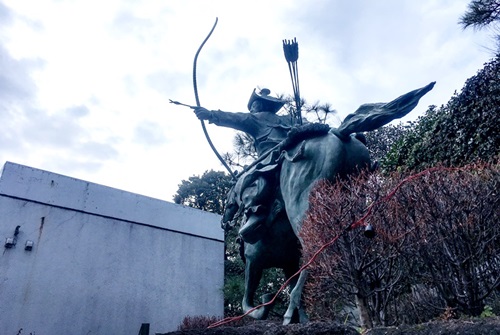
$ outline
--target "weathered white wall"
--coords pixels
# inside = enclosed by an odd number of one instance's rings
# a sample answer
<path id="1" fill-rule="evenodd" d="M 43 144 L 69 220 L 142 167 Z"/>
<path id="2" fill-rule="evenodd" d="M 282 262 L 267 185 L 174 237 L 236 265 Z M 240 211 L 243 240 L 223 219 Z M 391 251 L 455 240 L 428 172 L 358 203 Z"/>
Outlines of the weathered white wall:
<path id="1" fill-rule="evenodd" d="M 186 315 L 223 316 L 223 235 L 219 216 L 167 202 L 8 162 L 4 167 L 0 182 L 0 334 L 16 334 L 22 328 L 24 334 L 137 334 L 142 323 L 151 323 L 151 334 L 175 330 Z M 12 237 L 18 224 L 17 246 L 10 249 L 4 247 L 5 237 Z M 33 251 L 23 250 L 27 239 L 34 241 Z"/>

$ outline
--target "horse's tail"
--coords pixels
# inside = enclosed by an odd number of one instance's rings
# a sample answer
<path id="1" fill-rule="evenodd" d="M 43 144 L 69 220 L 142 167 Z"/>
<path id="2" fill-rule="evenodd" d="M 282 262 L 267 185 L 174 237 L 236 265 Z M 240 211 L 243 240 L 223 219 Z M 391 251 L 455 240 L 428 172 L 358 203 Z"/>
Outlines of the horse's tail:
<path id="1" fill-rule="evenodd" d="M 353 133 L 371 131 L 381 127 L 396 119 L 403 117 L 416 107 L 421 97 L 431 90 L 434 86 L 436 82 L 431 82 L 431 83 L 421 88 L 414 90 L 403 95 L 388 103 L 377 103 L 363 104 L 353 113 L 347 116 L 336 131 L 342 136 L 346 137 Z"/>

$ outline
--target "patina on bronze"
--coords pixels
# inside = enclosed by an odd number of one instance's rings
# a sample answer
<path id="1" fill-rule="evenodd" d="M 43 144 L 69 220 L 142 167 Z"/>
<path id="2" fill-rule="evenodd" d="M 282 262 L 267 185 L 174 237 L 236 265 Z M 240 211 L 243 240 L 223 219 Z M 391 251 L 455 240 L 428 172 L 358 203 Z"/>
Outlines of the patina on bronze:
<path id="1" fill-rule="evenodd" d="M 229 227 L 239 216 L 244 217 L 239 232 L 245 243 L 244 252 L 246 260 L 245 281 L 245 295 L 243 301 L 244 312 L 253 309 L 253 297 L 260 281 L 263 269 L 272 267 L 283 268 L 287 278 L 297 272 L 300 258 L 300 241 L 298 237 L 308 205 L 309 193 L 317 181 L 324 179 L 331 180 L 342 178 L 372 166 L 368 150 L 358 134 L 365 131 L 371 131 L 407 114 L 417 105 L 420 98 L 432 89 L 434 82 L 423 87 L 407 93 L 388 103 L 365 104 L 347 116 L 338 128 L 331 128 L 325 124 L 307 123 L 296 125 L 289 117 L 276 114 L 284 102 L 270 96 L 270 90 L 264 89 L 260 92 L 253 91 L 248 104 L 250 113 L 234 113 L 208 109 L 201 107 L 193 109 L 197 117 L 219 126 L 227 127 L 246 132 L 252 137 L 259 157 L 258 162 L 240 174 L 236 183 L 227 196 L 225 212 L 223 218 L 223 226 Z M 307 271 L 303 271 L 290 282 L 291 292 L 290 304 L 284 316 L 284 323 L 297 322 L 306 322 L 308 318 L 301 303 L 302 290 L 307 276 Z M 251 316 L 261 319 L 267 317 L 270 306 L 264 306 L 251 312 Z M 371 227 L 365 233 L 367 237 L 372 237 L 373 231 Z M 269 300 L 269 296 L 264 296 L 263 301 Z"/>
<path id="2" fill-rule="evenodd" d="M 301 301 L 303 288 L 307 277 L 307 269 L 298 274 L 301 252 L 299 233 L 309 204 L 309 193 L 318 180 L 344 178 L 363 169 L 369 169 L 373 166 L 361 132 L 371 131 L 407 114 L 416 106 L 421 98 L 434 87 L 435 82 L 407 93 L 387 103 L 374 103 L 361 105 L 354 113 L 348 115 L 337 129 L 324 124 L 309 123 L 301 118 L 296 62 L 298 58 L 298 46 L 296 41 L 284 41 L 283 46 L 291 74 L 297 115 L 293 118 L 277 114 L 284 104 L 283 100 L 270 96 L 270 89 L 253 90 L 248 103 L 249 112 L 235 113 L 218 110 L 209 110 L 200 106 L 196 82 L 196 62 L 200 51 L 217 24 L 217 19 L 212 29 L 196 53 L 193 68 L 193 81 L 197 107 L 170 100 L 171 103 L 186 106 L 192 109 L 200 120 L 209 144 L 236 181 L 226 198 L 226 204 L 222 222 L 224 228 L 231 228 L 239 217 L 243 220 L 239 232 L 244 242 L 245 270 L 245 292 L 242 305 L 244 312 L 250 312 L 250 316 L 262 320 L 268 316 L 270 305 L 254 308 L 254 296 L 264 269 L 276 267 L 283 269 L 286 277 L 290 279 L 290 302 L 284 317 L 284 324 L 295 322 L 306 322 L 308 318 Z M 204 124 L 205 120 L 218 126 L 227 127 L 250 134 L 259 158 L 236 177 L 215 149 L 209 137 Z M 375 234 L 372 226 L 366 228 L 364 234 L 370 238 Z M 272 295 L 267 295 L 262 298 L 264 303 L 271 300 Z"/>

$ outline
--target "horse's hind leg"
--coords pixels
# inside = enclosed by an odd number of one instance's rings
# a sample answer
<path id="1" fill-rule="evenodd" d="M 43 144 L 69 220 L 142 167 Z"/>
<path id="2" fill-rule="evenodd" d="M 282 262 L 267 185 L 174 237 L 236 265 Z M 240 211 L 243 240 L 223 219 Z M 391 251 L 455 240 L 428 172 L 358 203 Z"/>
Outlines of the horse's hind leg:
<path id="1" fill-rule="evenodd" d="M 305 283 L 307 276 L 307 271 L 303 270 L 295 281 L 295 285 L 291 289 L 290 300 L 288 308 L 284 316 L 283 324 L 285 325 L 298 322 L 303 323 L 308 322 L 308 317 L 303 306 L 302 301 L 302 294 Z"/>
<path id="2" fill-rule="evenodd" d="M 283 268 L 286 280 L 290 280 L 289 285 L 289 289 L 292 293 L 295 288 L 299 278 L 299 275 L 296 275 L 299 269 L 299 265 L 297 261 L 297 264 Z M 307 319 L 307 316 L 305 310 L 301 304 L 299 304 L 299 308 L 295 309 L 289 321 L 283 322 L 286 324 L 291 323 L 295 323 L 304 322 L 304 319 Z"/>
<path id="3" fill-rule="evenodd" d="M 262 267 L 254 265 L 252 261 L 247 258 L 245 269 L 245 290 L 244 297 L 242 303 L 242 307 L 244 314 L 254 308 L 254 296 L 257 289 L 259 285 L 262 275 L 263 271 Z M 272 306 L 267 305 L 251 311 L 248 315 L 254 318 L 259 320 L 266 319 Z"/>

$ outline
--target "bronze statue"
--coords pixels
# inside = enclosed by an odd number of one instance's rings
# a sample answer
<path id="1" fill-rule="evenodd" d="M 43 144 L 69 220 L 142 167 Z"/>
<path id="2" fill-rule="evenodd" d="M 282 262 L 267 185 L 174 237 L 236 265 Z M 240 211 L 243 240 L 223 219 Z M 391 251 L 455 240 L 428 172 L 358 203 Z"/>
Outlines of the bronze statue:
<path id="1" fill-rule="evenodd" d="M 239 232 L 245 243 L 245 256 L 247 260 L 245 275 L 246 290 L 243 305 L 245 312 L 253 308 L 253 296 L 260 280 L 263 269 L 271 267 L 283 268 L 287 277 L 292 276 L 298 269 L 300 254 L 299 232 L 308 206 L 309 192 L 317 181 L 324 179 L 332 180 L 345 177 L 362 169 L 371 167 L 370 157 L 362 137 L 358 133 L 374 130 L 410 112 L 418 103 L 419 99 L 433 88 L 434 81 L 426 86 L 403 95 L 388 103 L 363 104 L 353 113 L 347 116 L 338 128 L 332 129 L 325 124 L 307 123 L 296 126 L 290 117 L 276 114 L 283 105 L 283 101 L 269 96 L 270 90 L 264 89 L 258 94 L 253 90 L 248 106 L 250 113 L 235 113 L 208 110 L 202 107 L 194 107 L 195 113 L 200 120 L 206 120 L 219 126 L 229 127 L 248 133 L 253 139 L 259 158 L 249 168 L 239 175 L 236 183 L 228 195 L 223 220 L 223 225 L 229 225 L 239 216 L 243 215 L 243 222 Z M 284 317 L 284 323 L 307 321 L 307 316 L 301 305 L 301 295 L 308 271 L 303 271 L 291 283 L 291 294 L 290 303 Z M 254 318 L 267 318 L 268 305 L 252 312 Z"/>
<path id="2" fill-rule="evenodd" d="M 272 199 L 277 192 L 278 163 L 276 155 L 279 154 L 276 146 L 286 139 L 289 132 L 293 126 L 293 120 L 289 117 L 275 114 L 281 109 L 285 102 L 279 99 L 270 96 L 270 90 L 266 89 L 261 90 L 260 94 L 256 93 L 254 88 L 248 103 L 249 113 L 231 113 L 220 111 L 211 111 L 201 107 L 194 110 L 199 120 L 206 120 L 219 126 L 229 127 L 247 133 L 253 138 L 255 148 L 259 158 L 259 164 L 249 169 L 240 175 L 236 184 L 229 196 L 239 197 L 239 200 L 228 198 L 223 224 L 231 224 L 238 216 L 238 210 L 244 210 L 245 224 L 240 231 L 243 240 L 250 243 L 255 241 L 254 237 L 256 228 L 261 226 L 274 209 L 275 216 L 282 210 L 282 204 Z M 244 205 L 243 208 L 239 204 L 240 200 Z"/>
<path id="3" fill-rule="evenodd" d="M 251 316 L 260 319 L 266 318 L 271 306 L 267 304 L 257 309 L 253 309 L 253 296 L 261 278 L 263 269 L 275 267 L 284 269 L 285 276 L 290 279 L 290 302 L 284 317 L 284 325 L 293 322 L 306 322 L 308 318 L 301 304 L 301 297 L 307 274 L 305 269 L 298 274 L 301 248 L 299 234 L 309 203 L 309 191 L 321 179 L 334 180 L 372 166 L 362 132 L 374 130 L 410 112 L 417 104 L 420 98 L 433 88 L 434 82 L 424 87 L 407 93 L 388 103 L 365 104 L 346 117 L 338 128 L 332 129 L 324 124 L 303 122 L 300 111 L 301 105 L 298 81 L 298 45 L 296 41 L 283 41 L 283 47 L 292 80 L 296 111 L 291 117 L 276 114 L 284 103 L 279 99 L 271 97 L 268 88 L 258 93 L 253 91 L 248 104 L 249 113 L 233 113 L 211 110 L 201 107 L 197 88 L 196 71 L 198 55 L 216 27 L 218 18 L 196 53 L 193 66 L 193 85 L 196 101 L 196 107 L 171 100 L 169 102 L 193 108 L 200 121 L 207 140 L 215 154 L 236 182 L 228 194 L 222 222 L 224 228 L 232 226 L 238 217 L 244 216 L 239 232 L 244 242 L 244 251 L 246 260 L 245 277 L 245 293 L 243 301 L 243 310 L 248 313 L 252 308 Z M 246 132 L 253 138 L 258 158 L 237 177 L 217 151 L 207 133 L 204 121 Z M 267 302 L 271 296 L 265 296 L 262 301 Z"/>

